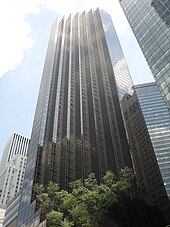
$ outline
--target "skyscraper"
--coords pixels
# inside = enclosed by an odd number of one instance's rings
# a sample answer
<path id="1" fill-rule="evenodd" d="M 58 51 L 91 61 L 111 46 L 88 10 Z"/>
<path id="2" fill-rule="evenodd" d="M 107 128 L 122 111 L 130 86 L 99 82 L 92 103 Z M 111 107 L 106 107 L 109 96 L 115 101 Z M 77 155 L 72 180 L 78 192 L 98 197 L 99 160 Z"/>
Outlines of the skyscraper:
<path id="1" fill-rule="evenodd" d="M 22 188 L 25 171 L 26 162 L 27 158 L 27 152 L 29 143 L 29 139 L 16 133 L 13 133 L 13 134 L 8 141 L 4 149 L 3 155 L 1 160 L 0 167 L 0 207 L 1 207 L 5 208 L 8 201 L 14 197 L 21 189 Z"/>
<path id="2" fill-rule="evenodd" d="M 162 176 L 167 193 L 169 198 L 170 198 L 170 115 L 167 107 L 163 99 L 156 83 L 154 82 L 150 83 L 142 84 L 134 86 L 135 89 L 139 100 L 140 104 L 145 120 L 151 140 L 154 150 L 159 166 Z"/>
<path id="3" fill-rule="evenodd" d="M 125 92 L 131 93 L 132 83 L 117 36 L 112 23 L 111 18 L 107 13 L 99 9 L 86 13 L 73 15 L 55 22 L 52 28 L 39 94 L 35 115 L 28 155 L 28 159 L 24 184 L 17 226 L 37 226 L 39 222 L 39 213 L 35 212 L 35 203 L 33 195 L 33 186 L 36 182 L 45 185 L 50 181 L 58 182 L 61 188 L 69 189 L 69 182 L 79 178 L 86 177 L 88 173 L 94 172 L 99 182 L 107 170 L 112 170 L 118 177 L 120 168 L 127 166 L 131 166 L 131 160 L 119 101 Z"/>
<path id="4" fill-rule="evenodd" d="M 136 175 L 139 194 L 148 204 L 157 206 L 161 209 L 165 219 L 166 223 L 169 224 L 170 222 L 170 205 L 166 191 L 163 182 L 159 167 L 149 135 L 143 114 L 135 91 L 132 96 L 128 94 L 125 94 L 122 100 L 122 109 L 124 113 L 124 117 L 129 141 L 129 144 L 132 156 L 135 171 Z"/>
<path id="5" fill-rule="evenodd" d="M 170 4 L 169 0 L 120 0 L 120 3 L 123 9 L 131 27 L 141 48 L 155 79 L 163 97 L 170 111 Z"/>

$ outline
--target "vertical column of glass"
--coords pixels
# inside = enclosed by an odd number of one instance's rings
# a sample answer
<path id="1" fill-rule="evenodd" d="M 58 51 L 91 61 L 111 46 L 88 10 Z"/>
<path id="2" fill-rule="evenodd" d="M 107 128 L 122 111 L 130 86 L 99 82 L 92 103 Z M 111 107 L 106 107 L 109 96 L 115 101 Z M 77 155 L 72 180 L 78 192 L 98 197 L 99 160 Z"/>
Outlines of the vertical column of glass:
<path id="1" fill-rule="evenodd" d="M 35 170 L 37 158 L 37 154 L 39 146 L 43 146 L 44 140 L 45 129 L 47 112 L 48 112 L 48 104 L 51 85 L 53 66 L 54 61 L 55 49 L 56 44 L 54 40 L 56 39 L 56 28 L 58 23 L 56 21 L 53 26 L 52 29 L 49 42 L 46 58 L 41 83 L 36 109 L 31 138 L 29 147 L 27 163 L 24 182 L 23 185 L 23 189 L 20 207 L 17 222 L 17 226 L 29 226 L 37 220 L 40 214 L 35 213 L 35 203 L 31 203 L 33 185 L 35 174 Z"/>
<path id="2" fill-rule="evenodd" d="M 112 64 L 114 72 L 115 80 L 116 78 L 116 83 L 118 91 L 119 99 L 121 100 L 124 94 L 127 93 L 131 94 L 133 93 L 132 88 L 133 84 L 131 76 L 128 69 L 127 64 L 124 57 L 123 52 L 114 27 L 112 23 L 110 15 L 109 15 L 105 12 L 101 10 L 99 11 L 101 18 L 105 36 L 107 42 L 108 50 L 109 51 Z"/>
<path id="3" fill-rule="evenodd" d="M 81 127 L 81 133 L 83 136 L 83 108 L 82 104 L 83 106 L 82 99 L 82 77 L 81 73 L 82 75 L 81 64 L 82 64 L 81 61 L 81 46 L 80 41 L 81 43 L 80 34 L 80 16 L 78 16 L 78 48 L 79 64 L 79 71 L 80 87 L 80 111 Z"/>
<path id="4" fill-rule="evenodd" d="M 56 98 L 55 109 L 54 118 L 53 131 L 53 135 L 52 140 L 55 144 L 57 141 L 57 135 L 59 122 L 58 121 L 59 111 L 61 102 L 60 98 L 61 94 L 61 88 L 62 74 L 63 60 L 64 48 L 65 32 L 65 19 L 64 17 L 60 23 L 61 28 L 62 27 L 58 33 L 58 40 L 61 36 L 62 37 L 61 46 L 60 45 L 61 50 L 60 55 L 59 67 L 58 76 L 57 89 Z"/>
<path id="5" fill-rule="evenodd" d="M 93 19 L 91 19 L 92 26 L 91 33 L 92 34 L 93 33 L 92 37 L 93 41 L 93 60 L 95 64 L 95 74 L 93 74 L 93 80 L 94 98 L 95 102 L 94 103 L 95 108 L 96 124 L 96 136 L 97 154 L 98 158 L 99 178 L 101 179 L 105 172 L 109 167 L 108 164 L 108 160 L 106 146 L 106 134 L 105 136 L 106 119 L 108 116 L 108 111 L 107 107 L 105 94 L 104 90 L 103 71 L 106 67 L 105 62 L 105 58 L 102 58 L 102 55 L 103 47 L 101 43 L 101 40 L 103 36 L 103 32 L 102 28 L 98 23 L 98 18 L 97 11 L 96 11 L 94 12 L 93 13 Z M 109 128 L 108 130 L 107 134 L 108 132 L 109 134 Z M 92 31 L 94 30 L 95 32 Z"/>
<path id="6" fill-rule="evenodd" d="M 88 43 L 86 24 L 86 16 L 84 12 L 83 14 L 79 16 L 79 33 L 80 37 L 79 50 L 79 57 L 80 61 L 79 63 L 80 83 L 80 105 L 82 109 L 81 117 L 83 130 L 82 141 L 82 148 L 81 152 L 82 160 L 81 166 L 82 164 L 82 174 L 85 178 L 87 175 L 87 173 L 92 172 L 91 161 L 91 151 L 90 130 L 90 117 L 92 120 L 93 116 L 93 115 L 89 116 L 89 108 L 90 110 L 89 103 L 89 99 L 91 99 L 91 83 L 89 82 L 90 68 L 88 49 L 87 43 Z"/>
<path id="7" fill-rule="evenodd" d="M 68 78 L 69 76 L 68 81 L 68 99 L 67 114 L 67 138 L 70 139 L 70 109 L 71 105 L 70 107 L 71 95 L 71 69 L 72 65 L 71 67 L 72 57 L 72 16 L 70 16 L 70 45 L 69 60 L 69 67 Z"/>
<path id="8" fill-rule="evenodd" d="M 109 77 L 114 77 L 113 72 L 112 66 L 108 49 L 107 48 L 105 36 L 103 27 L 101 19 L 100 11 L 98 9 L 96 12 L 96 20 L 95 22 L 96 26 L 96 30 L 98 27 L 98 31 L 96 31 L 96 34 L 101 34 L 96 36 L 99 53 L 101 70 L 101 78 L 99 75 L 99 81 L 102 81 L 102 86 L 103 86 L 102 90 L 100 87 L 100 94 L 102 91 L 101 98 L 102 102 L 102 106 L 107 105 L 104 109 L 108 109 L 107 110 L 108 125 L 106 129 L 106 120 L 104 116 L 106 115 L 102 108 L 103 116 L 105 120 L 104 126 L 107 136 L 106 141 L 107 141 L 108 145 L 108 156 L 109 168 L 111 168 L 116 174 L 119 169 L 119 165 L 122 166 L 121 162 L 122 158 L 119 160 L 117 153 L 122 153 L 118 151 L 120 151 L 122 146 L 120 142 L 119 135 L 119 131 L 117 123 L 117 119 L 115 111 L 115 104 L 113 101 L 113 95 L 111 91 L 111 86 L 113 90 L 114 89 L 113 85 L 110 80 Z M 111 20 L 109 16 L 107 18 L 107 23 L 111 22 Z M 117 90 L 114 90 L 115 94 L 117 95 Z M 109 138 L 110 135 L 110 142 L 108 142 Z M 112 148 L 111 150 L 111 146 L 112 144 Z"/>

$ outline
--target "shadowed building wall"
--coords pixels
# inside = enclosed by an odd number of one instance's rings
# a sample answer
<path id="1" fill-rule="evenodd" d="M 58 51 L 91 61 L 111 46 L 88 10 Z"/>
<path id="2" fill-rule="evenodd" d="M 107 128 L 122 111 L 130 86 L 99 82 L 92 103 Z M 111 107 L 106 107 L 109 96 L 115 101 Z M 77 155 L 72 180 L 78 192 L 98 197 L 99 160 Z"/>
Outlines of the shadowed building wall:
<path id="1" fill-rule="evenodd" d="M 137 85 L 134 86 L 136 92 L 139 100 L 140 104 L 145 120 L 151 140 L 154 150 L 159 166 L 164 183 L 167 194 L 170 199 L 170 115 L 167 107 L 163 99 L 156 83 L 152 82 L 153 83 L 148 83 Z"/>
<path id="2" fill-rule="evenodd" d="M 165 189 L 160 171 L 158 164 L 147 128 L 142 111 L 135 91 L 132 96 L 126 93 L 122 100 L 122 107 L 127 130 L 128 138 L 131 152 L 135 171 L 136 175 L 139 192 L 141 197 L 144 201 L 150 205 L 158 206 L 161 210 L 165 218 L 166 223 L 169 224 L 170 222 L 170 205 L 167 194 Z"/>

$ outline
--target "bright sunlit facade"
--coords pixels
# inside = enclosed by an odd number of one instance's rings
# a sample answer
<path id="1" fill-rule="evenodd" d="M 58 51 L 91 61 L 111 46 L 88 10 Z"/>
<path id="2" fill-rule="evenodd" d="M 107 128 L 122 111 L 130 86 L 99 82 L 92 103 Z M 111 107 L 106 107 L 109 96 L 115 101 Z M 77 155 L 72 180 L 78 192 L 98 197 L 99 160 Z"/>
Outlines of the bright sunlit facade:
<path id="1" fill-rule="evenodd" d="M 0 166 L 1 171 L 0 174 L 0 207 L 5 208 L 8 201 L 11 199 L 22 189 L 24 177 L 27 158 L 27 154 L 29 142 L 29 139 L 23 136 L 16 133 L 14 133 L 7 142 L 5 147 L 3 153 Z"/>
<path id="2" fill-rule="evenodd" d="M 167 106 L 170 111 L 170 1 L 168 0 L 120 0 L 120 3 L 124 11 L 129 23 L 140 46 L 151 70 Z"/>

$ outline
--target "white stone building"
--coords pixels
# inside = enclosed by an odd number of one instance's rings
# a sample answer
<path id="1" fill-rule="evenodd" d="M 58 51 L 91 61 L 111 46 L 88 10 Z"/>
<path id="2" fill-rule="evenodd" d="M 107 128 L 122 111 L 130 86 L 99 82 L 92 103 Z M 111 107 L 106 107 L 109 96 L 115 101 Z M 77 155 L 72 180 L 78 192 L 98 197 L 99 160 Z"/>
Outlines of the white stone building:
<path id="1" fill-rule="evenodd" d="M 0 207 L 5 208 L 8 201 L 14 197 L 22 188 L 25 171 L 26 162 L 27 160 L 27 154 L 29 142 L 29 139 L 23 136 L 16 133 L 13 133 L 13 134 L 8 141 L 4 149 L 4 150 L 0 165 Z"/>

